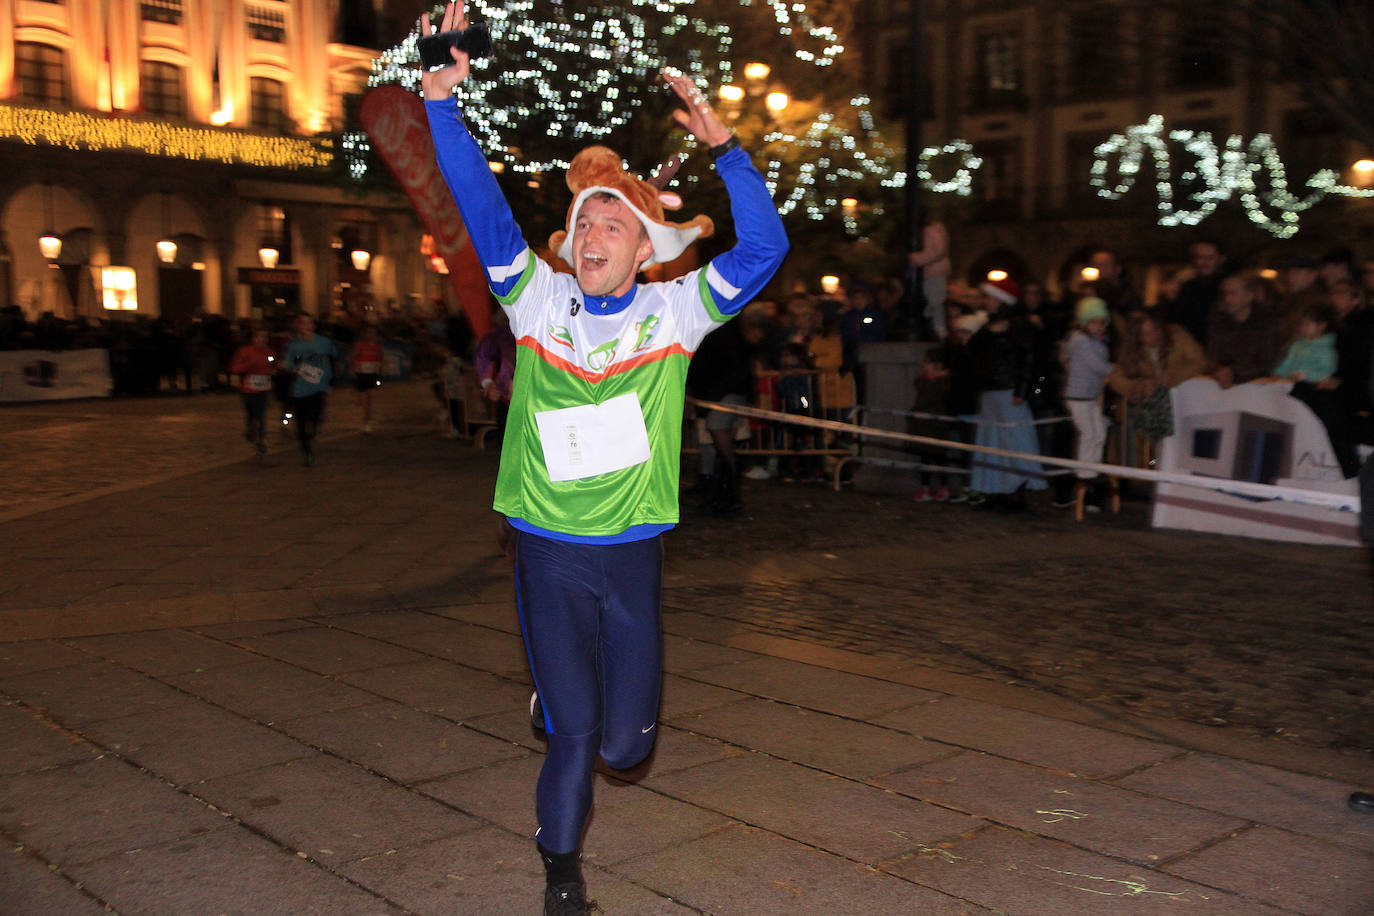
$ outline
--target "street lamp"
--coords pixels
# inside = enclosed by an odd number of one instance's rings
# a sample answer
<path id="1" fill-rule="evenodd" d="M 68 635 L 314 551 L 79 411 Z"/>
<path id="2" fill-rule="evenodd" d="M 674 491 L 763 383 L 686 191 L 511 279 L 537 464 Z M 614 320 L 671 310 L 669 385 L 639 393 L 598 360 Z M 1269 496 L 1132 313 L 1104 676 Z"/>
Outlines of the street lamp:
<path id="1" fill-rule="evenodd" d="M 278 263 L 280 254 L 278 249 L 269 245 L 265 245 L 258 250 L 260 262 L 263 268 L 268 269 L 275 269 Z"/>
<path id="2" fill-rule="evenodd" d="M 45 184 L 45 195 L 47 226 L 38 239 L 41 256 L 50 261 L 56 260 L 60 256 L 63 244 L 61 238 L 57 236 L 53 228 L 54 224 L 54 210 L 52 184 L 49 182 Z"/>
<path id="3" fill-rule="evenodd" d="M 771 72 L 771 68 L 766 63 L 758 62 L 749 62 L 744 69 L 744 74 L 747 79 L 754 80 L 759 80 L 766 79 Z"/>
<path id="4" fill-rule="evenodd" d="M 361 249 L 355 249 L 350 252 L 350 258 L 353 268 L 358 271 L 367 271 L 370 263 L 371 255 L 367 250 Z"/>
<path id="5" fill-rule="evenodd" d="M 786 109 L 790 103 L 790 97 L 787 92 L 777 91 L 773 91 L 768 93 L 765 99 L 765 103 L 768 109 L 773 112 L 778 113 Z"/>
<path id="6" fill-rule="evenodd" d="M 169 230 L 170 222 L 170 205 L 168 195 L 164 192 L 162 196 L 162 222 L 163 238 L 156 243 L 157 256 L 162 263 L 170 264 L 175 260 L 177 252 L 177 244 L 171 239 Z"/>
<path id="7" fill-rule="evenodd" d="M 721 86 L 718 92 L 718 96 L 724 101 L 732 103 L 737 103 L 743 100 L 745 96 L 745 91 L 742 87 L 732 84 L 726 84 Z"/>

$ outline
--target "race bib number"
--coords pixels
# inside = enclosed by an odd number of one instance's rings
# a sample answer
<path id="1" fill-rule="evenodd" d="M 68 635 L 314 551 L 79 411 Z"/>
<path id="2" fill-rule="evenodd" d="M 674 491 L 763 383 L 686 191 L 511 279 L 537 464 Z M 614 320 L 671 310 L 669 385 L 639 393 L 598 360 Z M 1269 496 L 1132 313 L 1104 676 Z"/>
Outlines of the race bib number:
<path id="1" fill-rule="evenodd" d="M 261 392 L 270 390 L 272 386 L 270 376 L 264 375 L 249 375 L 246 380 L 247 384 L 247 389 L 252 392 Z"/>
<path id="2" fill-rule="evenodd" d="M 323 378 L 323 369 L 309 364 L 304 364 L 299 367 L 298 372 L 301 379 L 310 384 L 320 384 Z"/>
<path id="3" fill-rule="evenodd" d="M 642 409 L 636 393 L 632 392 L 596 405 L 586 405 L 536 413 L 535 417 L 550 480 L 561 481 L 581 479 L 628 468 L 647 461 L 651 455 Z"/>

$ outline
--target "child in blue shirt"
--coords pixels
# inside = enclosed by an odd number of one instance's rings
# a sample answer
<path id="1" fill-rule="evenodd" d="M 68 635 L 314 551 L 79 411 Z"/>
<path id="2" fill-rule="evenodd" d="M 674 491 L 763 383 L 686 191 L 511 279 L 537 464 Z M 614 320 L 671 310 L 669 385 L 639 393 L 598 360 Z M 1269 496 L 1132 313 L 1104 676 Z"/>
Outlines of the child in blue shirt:
<path id="1" fill-rule="evenodd" d="M 1359 471 L 1359 459 L 1344 401 L 1338 389 L 1326 389 L 1318 384 L 1335 375 L 1338 365 L 1336 336 L 1330 329 L 1336 321 L 1336 310 L 1324 303 L 1318 303 L 1305 310 L 1299 324 L 1299 336 L 1289 347 L 1283 360 L 1274 370 L 1274 376 L 1293 382 L 1289 395 L 1308 406 L 1325 427 L 1333 454 L 1346 478 L 1354 477 Z"/>
<path id="2" fill-rule="evenodd" d="M 1336 373 L 1338 361 L 1335 334 L 1330 330 L 1335 318 L 1332 308 L 1323 302 L 1311 306 L 1304 312 L 1299 324 L 1299 336 L 1289 346 L 1283 359 L 1273 372 L 1275 376 L 1290 381 L 1318 384 Z"/>

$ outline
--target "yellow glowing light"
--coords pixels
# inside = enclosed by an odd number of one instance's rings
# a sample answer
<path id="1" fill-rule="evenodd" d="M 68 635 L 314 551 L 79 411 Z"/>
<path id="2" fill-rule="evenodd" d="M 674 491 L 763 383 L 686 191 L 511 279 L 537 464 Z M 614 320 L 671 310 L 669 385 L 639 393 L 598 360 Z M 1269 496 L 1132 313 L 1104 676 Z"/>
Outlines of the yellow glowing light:
<path id="1" fill-rule="evenodd" d="M 233 121 L 234 113 L 233 105 L 226 104 L 210 115 L 210 122 L 216 126 L 225 126 Z"/>
<path id="2" fill-rule="evenodd" d="M 1374 159 L 1364 158 L 1355 162 L 1352 167 L 1354 171 L 1364 174 L 1368 174 L 1374 171 Z"/>
<path id="3" fill-rule="evenodd" d="M 278 249 L 270 247 L 264 247 L 259 249 L 258 253 L 260 262 L 265 269 L 272 269 L 277 266 L 279 259 L 279 253 Z"/>
<path id="4" fill-rule="evenodd" d="M 368 251 L 360 249 L 356 249 L 350 252 L 351 263 L 355 270 L 362 271 L 368 270 L 371 258 L 371 254 Z"/>
<path id="5" fill-rule="evenodd" d="M 191 264 L 191 269 L 198 271 L 204 271 L 206 267 L 205 263 L 201 261 L 196 261 Z"/>
<path id="6" fill-rule="evenodd" d="M 821 287 L 823 292 L 828 295 L 832 295 L 838 292 L 840 284 L 840 280 L 838 276 L 832 275 L 825 275 L 820 278 Z"/>
<path id="7" fill-rule="evenodd" d="M 739 102 L 744 98 L 745 92 L 742 87 L 731 84 L 725 84 L 718 89 L 718 94 L 721 99 L 728 102 Z"/>
<path id="8" fill-rule="evenodd" d="M 771 71 L 770 66 L 765 63 L 759 62 L 752 62 L 747 64 L 744 69 L 744 74 L 748 79 L 755 80 L 759 80 L 767 78 Z"/>
<path id="9" fill-rule="evenodd" d="M 504 172 L 505 168 L 505 164 L 501 162 L 492 160 L 488 162 L 490 170 L 495 174 L 500 174 Z"/>
<path id="10" fill-rule="evenodd" d="M 102 303 L 106 310 L 137 310 L 136 276 L 133 268 L 122 266 L 101 267 Z"/>
<path id="11" fill-rule="evenodd" d="M 80 112 L 62 112 L 0 104 L 0 138 L 17 140 L 27 144 L 91 150 L 131 150 L 153 155 L 190 160 L 209 160 L 258 166 L 297 169 L 326 167 L 333 161 L 332 141 L 256 134 L 243 131 L 185 126 L 159 121 L 107 116 Z"/>
<path id="12" fill-rule="evenodd" d="M 765 101 L 768 108 L 775 112 L 779 112 L 787 108 L 790 103 L 790 98 L 787 93 L 779 91 L 775 91 L 767 94 Z"/>
<path id="13" fill-rule="evenodd" d="M 1005 270 L 993 269 L 988 272 L 987 276 L 987 280 L 991 282 L 1000 282 L 1007 279 L 1008 275 Z"/>
<path id="14" fill-rule="evenodd" d="M 1269 280 L 1275 280 L 1278 276 L 1278 270 L 1271 268 L 1266 268 L 1259 271 L 1259 276 L 1264 279 Z"/>
<path id="15" fill-rule="evenodd" d="M 858 204 L 858 200 L 852 197 L 848 197 L 841 200 L 841 205 L 844 209 L 849 210 L 857 208 Z"/>
<path id="16" fill-rule="evenodd" d="M 161 240 L 156 243 L 157 256 L 162 263 L 171 263 L 175 260 L 177 251 L 177 246 L 175 242 L 170 240 Z"/>
<path id="17" fill-rule="evenodd" d="M 1083 280 L 1087 282 L 1094 282 L 1099 279 L 1100 275 L 1099 269 L 1091 266 L 1083 267 L 1080 273 Z"/>
<path id="18" fill-rule="evenodd" d="M 46 234 L 39 238 L 40 253 L 46 259 L 53 260 L 60 256 L 62 245 L 62 240 L 57 236 L 50 234 Z"/>

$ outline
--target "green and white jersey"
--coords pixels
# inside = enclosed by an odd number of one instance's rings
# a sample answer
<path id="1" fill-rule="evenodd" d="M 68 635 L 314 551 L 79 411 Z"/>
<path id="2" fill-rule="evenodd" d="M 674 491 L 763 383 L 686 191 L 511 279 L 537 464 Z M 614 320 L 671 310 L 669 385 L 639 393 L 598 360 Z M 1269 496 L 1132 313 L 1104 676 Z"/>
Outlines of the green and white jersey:
<path id="1" fill-rule="evenodd" d="M 516 369 L 494 505 L 497 511 L 550 531 L 590 537 L 613 536 L 637 525 L 670 525 L 678 521 L 678 484 L 685 381 L 690 357 L 707 333 L 730 316 L 716 311 L 706 267 L 676 281 L 638 285 L 621 300 L 586 300 L 572 275 L 556 272 L 526 249 L 521 279 L 502 300 L 517 342 Z"/>
<path id="2" fill-rule="evenodd" d="M 787 237 L 765 182 L 737 143 L 719 152 L 713 163 L 729 194 L 737 243 L 700 270 L 678 280 L 637 286 L 620 299 L 585 299 L 572 275 L 557 273 L 530 252 L 480 148 L 466 128 L 454 98 L 426 101 L 439 168 L 448 184 L 492 290 L 508 314 L 517 343 L 516 370 L 494 506 L 518 527 L 535 529 L 570 540 L 611 541 L 651 535 L 676 522 L 679 455 L 685 381 L 690 357 L 707 332 L 743 309 L 776 272 L 788 250 Z"/>

